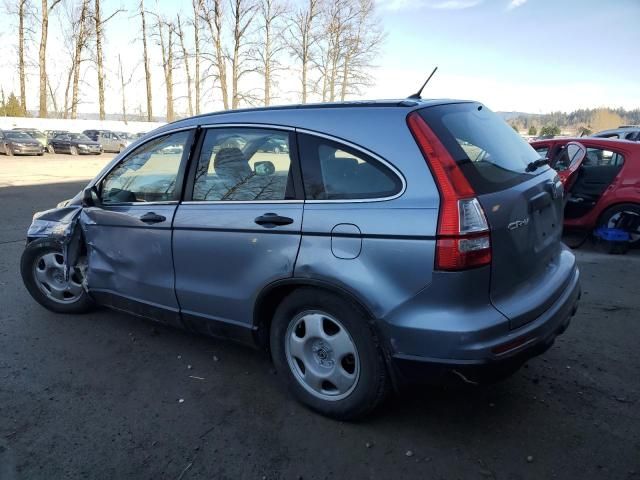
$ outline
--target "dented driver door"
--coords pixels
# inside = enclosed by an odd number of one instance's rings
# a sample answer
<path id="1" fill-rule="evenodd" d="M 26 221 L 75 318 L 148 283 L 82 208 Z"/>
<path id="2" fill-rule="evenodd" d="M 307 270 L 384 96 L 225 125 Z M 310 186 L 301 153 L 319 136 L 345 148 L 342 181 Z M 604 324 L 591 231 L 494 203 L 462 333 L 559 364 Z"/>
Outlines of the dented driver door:
<path id="1" fill-rule="evenodd" d="M 177 206 L 190 144 L 192 140 L 192 131 L 185 130 L 152 139 L 129 154 L 110 171 L 98 184 L 99 199 L 95 206 L 85 208 L 80 217 L 87 245 L 88 256 L 86 281 L 90 293 L 102 303 L 123 310 L 169 324 L 180 325 L 179 308 L 175 293 L 172 245 L 172 223 Z"/>

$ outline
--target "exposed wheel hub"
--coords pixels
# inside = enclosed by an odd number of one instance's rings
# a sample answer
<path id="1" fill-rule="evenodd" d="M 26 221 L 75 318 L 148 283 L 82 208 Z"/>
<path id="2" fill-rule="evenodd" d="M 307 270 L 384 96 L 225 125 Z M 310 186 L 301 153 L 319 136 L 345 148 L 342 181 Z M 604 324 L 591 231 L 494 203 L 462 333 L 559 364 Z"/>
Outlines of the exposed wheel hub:
<path id="1" fill-rule="evenodd" d="M 315 340 L 312 345 L 312 350 L 315 355 L 315 358 L 319 365 L 324 367 L 329 368 L 333 367 L 335 363 L 333 356 L 333 351 L 329 344 L 328 344 L 322 340 Z"/>

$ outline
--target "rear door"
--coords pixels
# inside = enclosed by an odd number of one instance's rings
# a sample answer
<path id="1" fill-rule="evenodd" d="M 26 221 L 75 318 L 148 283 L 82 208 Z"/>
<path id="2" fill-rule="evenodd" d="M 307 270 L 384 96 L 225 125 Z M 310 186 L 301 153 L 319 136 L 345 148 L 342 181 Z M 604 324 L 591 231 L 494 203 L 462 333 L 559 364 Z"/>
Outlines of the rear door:
<path id="1" fill-rule="evenodd" d="M 194 130 L 183 130 L 154 138 L 134 150 L 112 168 L 98 184 L 100 202 L 97 206 L 84 209 L 81 218 L 88 248 L 88 263 L 87 282 L 90 292 L 106 304 L 175 325 L 180 325 L 179 308 L 175 293 L 171 226 L 181 193 L 185 169 Z M 182 145 L 178 152 L 168 154 L 164 152 L 166 145 Z"/>
<path id="2" fill-rule="evenodd" d="M 539 154 L 501 119 L 484 106 L 476 103 L 465 103 L 430 107 L 420 110 L 421 114 L 451 154 L 475 191 L 487 217 L 491 232 L 492 253 L 490 299 L 494 306 L 510 319 L 511 328 L 516 328 L 536 318 L 554 303 L 569 281 L 574 267 L 573 256 L 564 250 L 561 243 L 563 215 L 563 195 L 562 186 L 554 170 L 545 165 L 534 169 L 528 166 L 540 158 Z"/>
<path id="3" fill-rule="evenodd" d="M 174 223 L 173 245 L 176 273 L 176 292 L 185 322 L 206 334 L 229 336 L 244 340 L 251 334 L 253 322 L 253 306 L 260 291 L 271 282 L 292 276 L 301 238 L 303 199 L 293 131 L 280 128 L 212 127 L 201 131 L 201 143 L 191 168 L 188 191 L 177 211 Z M 269 145 L 277 141 L 288 146 L 275 152 Z"/>

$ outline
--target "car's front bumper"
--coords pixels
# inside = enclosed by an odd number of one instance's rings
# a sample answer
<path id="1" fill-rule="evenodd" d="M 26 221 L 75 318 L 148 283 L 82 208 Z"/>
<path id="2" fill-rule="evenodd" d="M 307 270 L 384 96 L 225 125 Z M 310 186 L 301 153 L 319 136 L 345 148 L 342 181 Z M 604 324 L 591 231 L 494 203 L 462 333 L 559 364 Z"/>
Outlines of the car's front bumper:
<path id="1" fill-rule="evenodd" d="M 91 145 L 89 146 L 78 146 L 78 152 L 81 154 L 100 154 L 102 153 L 102 149 L 101 147 L 96 145 L 96 146 Z"/>
<path id="2" fill-rule="evenodd" d="M 10 148 L 15 155 L 40 155 L 44 153 L 44 148 L 40 145 L 34 146 L 36 145 L 21 146 L 17 146 L 15 145 Z"/>
<path id="3" fill-rule="evenodd" d="M 398 383 L 441 383 L 450 379 L 460 380 L 470 383 L 481 383 L 502 378 L 518 370 L 527 360 L 548 350 L 560 334 L 564 333 L 577 310 L 581 292 L 578 267 L 574 267 L 569 284 L 562 294 L 550 308 L 536 319 L 519 328 L 506 331 L 480 340 L 464 333 L 457 334 L 458 345 L 457 352 L 474 352 L 466 358 L 433 357 L 395 352 L 389 355 L 392 370 Z"/>

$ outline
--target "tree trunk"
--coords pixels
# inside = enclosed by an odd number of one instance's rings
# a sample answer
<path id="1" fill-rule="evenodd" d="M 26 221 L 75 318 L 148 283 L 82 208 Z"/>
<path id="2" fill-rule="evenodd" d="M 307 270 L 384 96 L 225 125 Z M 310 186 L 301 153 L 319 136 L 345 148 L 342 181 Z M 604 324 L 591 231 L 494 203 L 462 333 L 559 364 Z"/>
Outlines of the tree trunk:
<path id="1" fill-rule="evenodd" d="M 167 38 L 165 43 L 164 27 L 163 22 L 159 19 L 158 26 L 158 30 L 162 55 L 163 68 L 165 77 L 166 99 L 166 118 L 167 122 L 171 122 L 175 119 L 173 100 L 173 26 L 167 23 Z"/>
<path id="2" fill-rule="evenodd" d="M 200 114 L 200 81 L 201 77 L 200 70 L 200 41 L 199 20 L 202 4 L 202 0 L 193 0 L 194 17 L 193 24 L 194 29 L 195 69 L 195 76 L 194 80 L 195 84 L 195 111 L 196 115 Z"/>
<path id="3" fill-rule="evenodd" d="M 153 121 L 152 102 L 152 86 L 151 75 L 148 52 L 147 45 L 146 23 L 144 5 L 144 0 L 140 0 L 140 12 L 142 24 L 143 57 L 145 74 L 147 109 L 147 121 Z"/>
<path id="4" fill-rule="evenodd" d="M 86 19 L 88 12 L 89 4 L 89 0 L 83 0 L 79 21 L 80 22 L 78 35 L 75 40 L 75 48 L 73 62 L 73 83 L 72 92 L 71 115 L 72 120 L 77 118 L 77 109 L 79 101 L 79 90 L 80 70 L 82 51 L 84 49 L 86 37 Z"/>
<path id="5" fill-rule="evenodd" d="M 122 118 L 124 123 L 127 124 L 126 102 L 125 89 L 126 84 L 125 84 L 123 68 L 120 53 L 118 57 L 121 88 L 122 110 Z"/>
<path id="6" fill-rule="evenodd" d="M 222 42 L 222 0 L 213 0 L 214 15 L 212 20 L 209 10 L 205 18 L 214 47 L 215 67 L 218 73 L 218 80 L 220 84 L 223 106 L 225 110 L 229 110 L 229 99 L 227 83 L 226 60 L 224 54 Z"/>
<path id="7" fill-rule="evenodd" d="M 64 102 L 63 118 L 66 119 L 69 117 L 69 112 L 70 108 L 69 103 L 69 95 L 71 87 L 73 76 L 73 65 L 71 65 L 68 71 L 67 76 L 65 87 Z"/>
<path id="8" fill-rule="evenodd" d="M 25 43 L 25 37 L 24 33 L 25 27 L 25 14 L 26 16 L 25 8 L 26 0 L 19 0 L 19 10 L 18 8 L 19 22 L 18 57 L 19 70 L 20 92 L 20 104 L 23 111 L 23 115 L 26 115 L 27 108 L 26 103 L 26 87 L 25 64 L 25 51 L 24 47 Z"/>
<path id="9" fill-rule="evenodd" d="M 96 56 L 98 83 L 99 119 L 104 120 L 105 118 L 105 102 L 104 71 L 103 62 L 102 39 L 103 41 L 102 22 L 100 8 L 100 0 L 95 0 L 94 7 L 95 32 L 96 38 Z"/>
<path id="10" fill-rule="evenodd" d="M 177 32 L 180 42 L 185 70 L 185 72 L 187 83 L 187 92 L 189 116 L 193 116 L 193 106 L 192 83 L 193 79 L 192 79 L 190 71 L 189 59 L 189 55 L 185 43 L 184 38 L 184 34 L 181 20 L 179 14 L 177 17 L 177 24 L 178 32 Z"/>
<path id="11" fill-rule="evenodd" d="M 49 9 L 48 0 L 42 0 L 41 36 L 39 50 L 39 117 L 43 118 L 47 118 L 47 85 L 46 62 L 46 51 L 48 32 L 48 19 Z"/>

